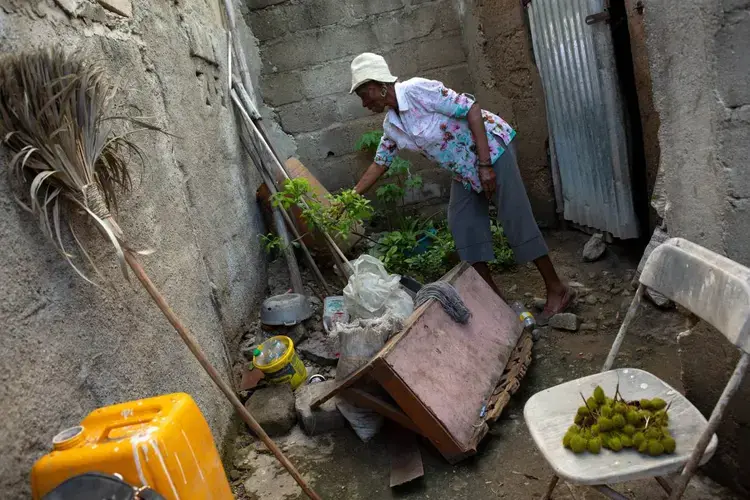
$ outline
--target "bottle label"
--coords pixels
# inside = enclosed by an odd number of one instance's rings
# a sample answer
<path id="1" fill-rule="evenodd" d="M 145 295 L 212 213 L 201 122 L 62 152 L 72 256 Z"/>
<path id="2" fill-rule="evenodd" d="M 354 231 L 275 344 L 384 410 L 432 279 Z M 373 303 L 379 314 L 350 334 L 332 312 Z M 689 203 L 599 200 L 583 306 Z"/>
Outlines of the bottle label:
<path id="1" fill-rule="evenodd" d="M 523 322 L 528 319 L 533 319 L 533 315 L 530 312 L 526 311 L 524 312 L 523 312 L 519 315 L 519 319 L 522 323 Z"/>

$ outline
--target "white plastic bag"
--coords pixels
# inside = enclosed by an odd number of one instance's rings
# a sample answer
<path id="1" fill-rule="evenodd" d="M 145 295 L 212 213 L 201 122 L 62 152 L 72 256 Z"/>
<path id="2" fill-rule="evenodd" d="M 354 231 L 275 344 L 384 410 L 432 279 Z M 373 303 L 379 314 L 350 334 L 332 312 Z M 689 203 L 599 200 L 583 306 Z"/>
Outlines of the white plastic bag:
<path id="1" fill-rule="evenodd" d="M 343 292 L 346 310 L 352 318 L 372 319 L 380 317 L 389 312 L 398 318 L 405 319 L 412 313 L 414 308 L 413 299 L 405 291 L 400 288 L 400 276 L 388 274 L 382 262 L 373 256 L 363 254 L 352 263 L 354 270 Z"/>

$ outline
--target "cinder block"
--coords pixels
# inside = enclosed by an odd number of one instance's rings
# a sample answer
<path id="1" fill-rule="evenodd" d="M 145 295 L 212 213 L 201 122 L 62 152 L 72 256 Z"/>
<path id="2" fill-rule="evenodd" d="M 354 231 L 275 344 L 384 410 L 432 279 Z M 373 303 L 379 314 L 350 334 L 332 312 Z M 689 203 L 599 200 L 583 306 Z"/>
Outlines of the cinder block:
<path id="1" fill-rule="evenodd" d="M 460 93 L 473 93 L 473 85 L 471 79 L 470 71 L 467 64 L 460 64 L 455 66 L 445 67 L 427 71 L 420 75 L 415 75 L 421 77 L 440 81 L 446 86 Z"/>
<path id="2" fill-rule="evenodd" d="M 265 102 L 273 106 L 279 106 L 304 99 L 305 88 L 299 72 L 286 72 L 284 73 L 261 75 L 261 94 Z"/>
<path id="3" fill-rule="evenodd" d="M 373 116 L 345 123 L 339 123 L 318 131 L 300 134 L 295 137 L 298 147 L 297 152 L 301 159 L 312 160 L 320 160 L 355 152 L 355 143 L 364 132 L 382 129 L 383 115 L 374 115 Z"/>
<path id="4" fill-rule="evenodd" d="M 428 70 L 463 63 L 466 59 L 462 44 L 462 39 L 460 35 L 451 35 L 446 37 L 432 38 L 432 37 L 408 41 L 397 46 L 383 55 L 389 63 L 392 73 L 398 76 L 405 75 L 417 75 Z"/>
<path id="5" fill-rule="evenodd" d="M 342 189 L 350 189 L 355 185 L 360 176 L 356 174 L 360 169 L 362 165 L 369 165 L 372 161 L 364 154 L 357 154 L 351 153 L 340 157 L 333 157 L 320 160 L 311 160 L 305 164 L 321 183 L 331 192 L 336 192 Z"/>
<path id="6" fill-rule="evenodd" d="M 394 45 L 410 40 L 424 37 L 434 32 L 457 31 L 461 28 L 455 9 L 451 4 L 447 3 L 438 9 L 433 5 L 424 5 L 408 11 L 396 11 L 373 19 L 373 30 L 376 34 L 381 45 Z"/>
<path id="7" fill-rule="evenodd" d="M 346 122 L 372 116 L 373 114 L 370 110 L 362 106 L 362 102 L 357 95 L 345 94 L 336 94 L 336 102 L 338 117 L 338 121 Z"/>
<path id="8" fill-rule="evenodd" d="M 350 70 L 351 58 L 347 58 L 342 60 L 334 62 L 330 62 L 323 65 L 305 70 L 300 73 L 300 77 L 304 90 L 305 96 L 309 98 L 319 97 L 332 94 L 341 93 L 348 93 L 351 86 L 351 75 Z"/>
<path id="9" fill-rule="evenodd" d="M 336 407 L 337 397 L 332 398 L 314 411 L 310 409 L 310 405 L 313 400 L 327 393 L 336 386 L 336 380 L 327 380 L 327 381 L 311 384 L 307 384 L 300 387 L 295 392 L 296 398 L 295 407 L 298 420 L 306 434 L 313 436 L 345 427 L 346 421 Z"/>
<path id="10" fill-rule="evenodd" d="M 329 126 L 337 121 L 338 117 L 338 112 L 336 99 L 329 97 L 325 97 L 315 99 L 302 101 L 286 105 L 278 108 L 277 110 L 281 123 L 283 129 L 288 133 L 295 134 L 303 132 L 309 132 L 321 129 Z"/>
<path id="11" fill-rule="evenodd" d="M 367 16 L 401 9 L 404 5 L 403 0 L 380 0 L 376 1 L 370 0 L 346 0 L 345 5 L 351 16 L 355 18 L 362 18 Z"/>
<path id="12" fill-rule="evenodd" d="M 261 54 L 264 65 L 264 72 L 279 71 L 286 71 L 306 67 L 317 64 L 374 49 L 378 46 L 378 40 L 369 23 L 361 23 L 354 26 L 333 26 L 317 30 L 307 31 L 266 44 L 261 47 Z"/>
<path id="13" fill-rule="evenodd" d="M 253 10 L 262 9 L 272 5 L 275 5 L 284 3 L 288 0 L 244 0 L 249 9 Z"/>
<path id="14" fill-rule="evenodd" d="M 750 126 L 750 107 L 746 106 L 732 111 L 729 120 L 722 123 L 717 135 L 721 145 L 717 154 L 718 158 L 722 165 L 727 182 L 727 191 L 732 198 L 739 199 L 750 198 L 750 176 L 747 172 L 747 160 L 750 156 Z"/>
<path id="15" fill-rule="evenodd" d="M 247 17 L 253 33 L 260 41 L 269 40 L 289 33 L 332 25 L 350 18 L 348 12 L 340 6 L 338 2 L 332 2 L 328 0 L 313 0 L 302 3 L 281 5 L 253 13 Z"/>

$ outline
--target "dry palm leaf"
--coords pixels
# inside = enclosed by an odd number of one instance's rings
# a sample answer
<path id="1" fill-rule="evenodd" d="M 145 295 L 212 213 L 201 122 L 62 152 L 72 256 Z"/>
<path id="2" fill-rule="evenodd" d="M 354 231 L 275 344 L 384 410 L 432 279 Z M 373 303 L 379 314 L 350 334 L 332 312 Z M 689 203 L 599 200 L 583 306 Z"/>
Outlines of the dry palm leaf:
<path id="1" fill-rule="evenodd" d="M 29 188 L 24 196 L 16 197 L 19 203 L 38 218 L 41 229 L 75 270 L 86 280 L 90 281 L 74 263 L 71 255 L 65 248 L 62 235 L 63 225 L 67 225 L 86 260 L 96 269 L 69 222 L 70 209 L 81 209 L 102 230 L 116 251 L 122 272 L 127 278 L 127 268 L 124 256 L 125 237 L 109 211 L 117 209 L 117 195 L 132 188 L 127 162 L 130 152 L 143 159 L 141 151 L 126 135 L 113 135 L 108 114 L 114 89 L 105 79 L 103 68 L 57 49 L 32 53 L 6 56 L 0 62 L 0 136 L 11 155 L 9 166 L 12 180 L 19 189 Z"/>
<path id="2" fill-rule="evenodd" d="M 96 268 L 69 222 L 72 209 L 80 209 L 97 224 L 115 248 L 123 274 L 127 278 L 128 265 L 204 369 L 256 435 L 262 440 L 311 498 L 320 499 L 307 485 L 293 465 L 242 404 L 232 389 L 209 362 L 204 352 L 150 279 L 136 257 L 135 252 L 127 247 L 124 235 L 109 210 L 117 207 L 117 194 L 132 187 L 127 165 L 128 150 L 143 158 L 140 149 L 124 135 L 113 135 L 106 118 L 114 91 L 105 80 L 103 68 L 64 53 L 60 48 L 35 53 L 7 56 L 0 60 L 0 137 L 12 156 L 9 165 L 12 178 L 19 189 L 27 192 L 17 199 L 22 206 L 37 216 L 42 230 L 79 274 L 90 282 L 75 265 L 65 248 L 61 234 L 63 223 L 69 227 L 78 246 L 91 265 Z M 131 119 L 147 128 L 157 128 Z"/>

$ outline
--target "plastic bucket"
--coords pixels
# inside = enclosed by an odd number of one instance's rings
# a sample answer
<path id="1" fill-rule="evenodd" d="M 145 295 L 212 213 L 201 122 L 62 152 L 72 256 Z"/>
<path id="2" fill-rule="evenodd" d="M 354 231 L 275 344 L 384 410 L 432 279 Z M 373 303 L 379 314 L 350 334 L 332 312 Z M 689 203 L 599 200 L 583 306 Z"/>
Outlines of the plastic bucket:
<path id="1" fill-rule="evenodd" d="M 271 363 L 266 365 L 259 364 L 255 355 L 253 358 L 253 365 L 264 373 L 266 381 L 273 384 L 289 383 L 294 390 L 305 381 L 307 377 L 307 373 L 306 368 L 295 351 L 293 342 L 289 337 L 283 336 L 275 336 L 265 342 L 269 342 L 274 339 L 278 340 L 286 345 L 287 349 L 283 355 Z"/>

